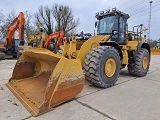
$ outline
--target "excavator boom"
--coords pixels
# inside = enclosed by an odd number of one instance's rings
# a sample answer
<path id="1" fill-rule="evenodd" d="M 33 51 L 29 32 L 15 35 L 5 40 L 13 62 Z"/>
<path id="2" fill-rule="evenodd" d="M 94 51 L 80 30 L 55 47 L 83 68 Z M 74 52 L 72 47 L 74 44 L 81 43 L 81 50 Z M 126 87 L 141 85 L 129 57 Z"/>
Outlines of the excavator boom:
<path id="1" fill-rule="evenodd" d="M 56 48 L 59 48 L 60 45 L 62 45 L 62 41 L 64 36 L 64 31 L 59 31 L 61 32 L 56 32 L 49 35 L 46 39 L 44 46 L 44 48 L 49 49 L 49 46 L 51 42 L 51 40 L 55 38 L 59 40 L 56 41 Z"/>
<path id="2" fill-rule="evenodd" d="M 16 30 L 18 29 L 19 33 L 19 40 L 24 40 L 24 30 L 25 18 L 23 12 L 20 12 L 19 16 L 13 20 L 13 22 L 8 26 L 7 41 L 7 46 L 11 46 L 12 44 L 13 37 Z"/>
<path id="3" fill-rule="evenodd" d="M 9 24 L 6 37 L 6 41 L 2 43 L 0 43 L 1 44 L 0 53 L 3 53 L 1 54 L 0 55 L 0 59 L 5 59 L 6 56 L 13 56 L 13 58 L 18 58 L 20 56 L 19 51 L 20 50 L 22 49 L 22 46 L 24 46 L 24 30 L 25 18 L 23 12 L 20 12 L 18 16 L 19 17 L 17 17 Z M 19 34 L 19 39 L 14 39 L 14 34 L 17 29 Z"/>

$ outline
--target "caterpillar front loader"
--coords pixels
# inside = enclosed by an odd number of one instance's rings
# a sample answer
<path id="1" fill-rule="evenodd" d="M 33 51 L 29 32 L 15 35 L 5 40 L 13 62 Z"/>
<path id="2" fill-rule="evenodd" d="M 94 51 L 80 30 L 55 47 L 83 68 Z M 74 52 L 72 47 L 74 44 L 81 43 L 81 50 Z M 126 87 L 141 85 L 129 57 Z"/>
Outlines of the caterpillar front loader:
<path id="1" fill-rule="evenodd" d="M 47 36 L 45 32 L 41 32 L 40 34 L 33 34 L 29 36 L 28 42 L 28 46 L 34 47 L 38 47 L 38 46 L 42 48 L 43 46 L 43 41 L 44 43 Z"/>
<path id="2" fill-rule="evenodd" d="M 64 38 L 64 47 L 62 55 L 55 54 L 46 49 L 42 48 L 30 49 L 26 50 L 21 56 L 17 62 L 13 71 L 12 77 L 10 79 L 7 85 L 8 87 L 22 103 L 32 115 L 36 116 L 46 112 L 52 109 L 52 108 L 73 98 L 82 90 L 86 79 L 93 85 L 103 88 L 107 88 L 113 86 L 117 80 L 121 69 L 127 66 L 130 74 L 132 75 L 141 77 L 146 75 L 148 71 L 150 62 L 150 49 L 149 45 L 142 40 L 141 33 L 142 33 L 141 29 L 142 25 L 137 26 L 137 31 L 132 33 L 140 34 L 140 37 L 134 39 L 127 34 L 128 29 L 127 20 L 129 15 L 115 9 L 112 9 L 112 11 L 101 12 L 96 15 L 98 22 L 96 22 L 97 30 L 97 35 L 92 37 L 83 43 L 79 50 L 76 47 L 77 40 L 74 37 Z"/>

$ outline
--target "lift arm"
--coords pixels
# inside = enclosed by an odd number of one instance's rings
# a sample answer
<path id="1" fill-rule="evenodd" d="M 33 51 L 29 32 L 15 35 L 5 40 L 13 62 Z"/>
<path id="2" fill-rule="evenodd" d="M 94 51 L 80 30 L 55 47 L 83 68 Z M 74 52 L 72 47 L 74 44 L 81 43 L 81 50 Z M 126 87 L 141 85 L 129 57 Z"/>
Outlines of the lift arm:
<path id="1" fill-rule="evenodd" d="M 13 22 L 8 26 L 7 37 L 7 46 L 11 46 L 12 44 L 13 37 L 16 30 L 20 31 L 19 32 L 19 40 L 24 40 L 24 30 L 25 18 L 23 12 L 20 12 L 19 16 L 13 20 Z"/>

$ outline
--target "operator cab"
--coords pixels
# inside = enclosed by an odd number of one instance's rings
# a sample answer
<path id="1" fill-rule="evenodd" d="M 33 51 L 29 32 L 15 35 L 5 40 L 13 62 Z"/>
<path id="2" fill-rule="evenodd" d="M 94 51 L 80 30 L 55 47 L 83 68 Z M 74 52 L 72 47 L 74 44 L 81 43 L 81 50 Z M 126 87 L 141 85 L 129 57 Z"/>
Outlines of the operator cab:
<path id="1" fill-rule="evenodd" d="M 126 40 L 126 34 L 128 26 L 127 24 L 127 20 L 129 17 L 129 15 L 117 10 L 115 9 L 117 8 L 113 8 L 112 11 L 108 10 L 106 12 L 102 11 L 99 13 L 97 13 L 95 17 L 96 17 L 98 21 L 97 24 L 97 35 L 112 35 L 112 31 L 116 30 L 117 32 L 118 30 L 118 34 L 112 36 L 111 40 L 116 42 L 120 44 L 125 44 Z"/>

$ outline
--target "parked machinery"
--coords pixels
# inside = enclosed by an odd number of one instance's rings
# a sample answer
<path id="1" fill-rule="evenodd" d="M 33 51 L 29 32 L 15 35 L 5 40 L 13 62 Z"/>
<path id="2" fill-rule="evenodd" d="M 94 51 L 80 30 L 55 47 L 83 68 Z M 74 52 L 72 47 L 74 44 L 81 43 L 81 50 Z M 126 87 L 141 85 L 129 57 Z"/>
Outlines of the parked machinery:
<path id="1" fill-rule="evenodd" d="M 156 46 L 152 48 L 151 49 L 151 54 L 156 55 L 160 55 L 160 42 L 157 41 L 156 44 Z"/>
<path id="2" fill-rule="evenodd" d="M 20 50 L 22 45 L 23 46 L 25 42 L 24 39 L 24 30 L 25 18 L 23 12 L 20 12 L 18 17 L 14 19 L 12 23 L 10 24 L 9 24 L 7 33 L 7 37 L 6 42 L 2 42 L 0 45 L 0 57 L 1 59 L 5 59 L 5 56 L 10 55 L 14 57 L 12 58 L 17 58 L 19 55 L 19 48 Z M 19 39 L 14 39 L 14 34 L 17 29 L 19 34 Z"/>
<path id="3" fill-rule="evenodd" d="M 44 48 L 49 49 L 49 50 L 54 52 L 57 53 L 57 52 L 60 48 L 62 44 L 64 36 L 64 31 L 58 31 L 60 32 L 55 32 L 49 35 L 46 39 L 44 44 Z"/>
<path id="4" fill-rule="evenodd" d="M 45 32 L 41 32 L 41 34 L 38 34 L 30 35 L 28 42 L 28 45 L 33 47 L 40 48 L 44 48 L 48 49 L 52 51 L 56 51 L 56 49 L 60 49 L 59 48 L 62 44 L 64 35 L 64 31 L 59 31 L 61 32 L 55 32 L 47 36 Z"/>
<path id="5" fill-rule="evenodd" d="M 150 61 L 150 48 L 148 44 L 144 42 L 141 38 L 134 40 L 135 39 L 130 39 L 127 33 L 128 29 L 127 20 L 129 15 L 115 9 L 112 9 L 112 11 L 101 12 L 96 15 L 98 22 L 96 22 L 97 30 L 97 36 L 92 37 L 83 43 L 79 49 L 76 48 L 76 43 L 79 41 L 76 41 L 75 37 L 64 38 L 64 48 L 61 56 L 60 55 L 53 53 L 48 50 L 42 48 L 36 49 L 29 49 L 25 51 L 17 62 L 13 71 L 12 77 L 10 79 L 7 85 L 8 87 L 22 103 L 28 110 L 31 114 L 35 116 L 39 115 L 48 111 L 54 107 L 66 101 L 71 99 L 81 92 L 83 88 L 85 82 L 85 78 L 93 85 L 98 87 L 107 88 L 113 86 L 117 80 L 121 69 L 127 66 L 130 74 L 139 77 L 145 76 L 148 72 Z M 137 34 L 141 33 L 140 30 Z"/>
<path id="6" fill-rule="evenodd" d="M 42 48 L 47 36 L 45 32 L 41 32 L 40 34 L 33 34 L 29 36 L 28 42 L 28 46 L 34 47 L 38 47 Z"/>
<path id="7" fill-rule="evenodd" d="M 79 41 L 83 40 L 87 40 L 92 37 L 92 34 L 90 33 L 84 33 L 83 31 L 74 35 L 76 40 L 80 40 Z"/>

